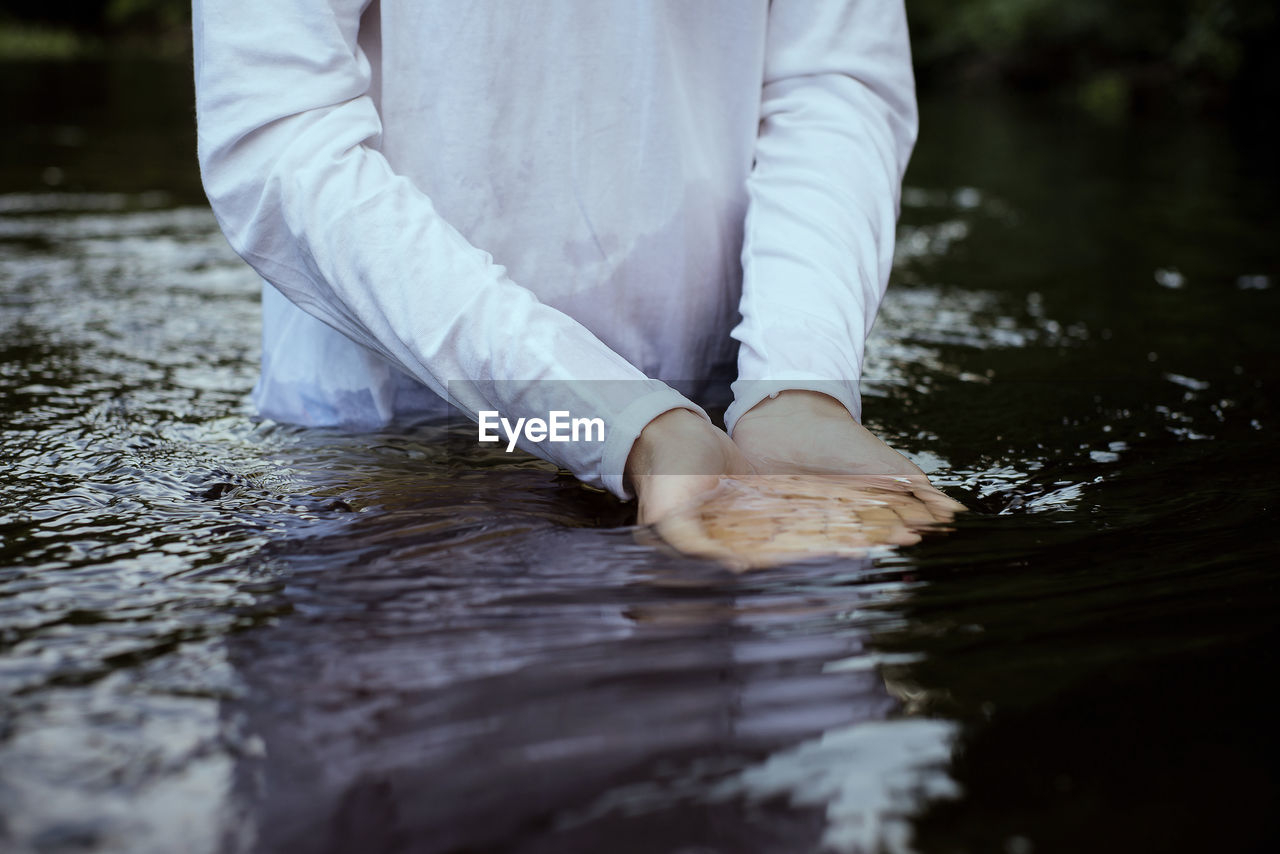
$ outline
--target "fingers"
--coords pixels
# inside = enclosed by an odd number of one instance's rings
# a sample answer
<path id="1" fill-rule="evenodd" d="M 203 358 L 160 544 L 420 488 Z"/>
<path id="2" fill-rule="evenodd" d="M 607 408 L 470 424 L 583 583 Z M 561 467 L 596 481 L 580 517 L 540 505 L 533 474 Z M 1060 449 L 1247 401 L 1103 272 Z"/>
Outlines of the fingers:
<path id="1" fill-rule="evenodd" d="M 921 532 L 952 519 L 954 502 L 937 492 L 941 502 L 911 478 L 875 476 L 751 476 L 722 477 L 715 488 L 699 493 L 694 499 L 660 517 L 653 530 L 669 545 L 687 554 L 714 559 L 735 571 L 817 557 L 862 556 L 873 546 L 911 546 L 921 541 Z"/>
<path id="2" fill-rule="evenodd" d="M 965 512 L 969 509 L 961 503 L 949 497 L 934 487 L 925 478 L 921 478 L 918 482 L 914 483 L 911 491 L 913 496 L 925 506 L 935 517 L 937 522 L 946 523 L 953 521 L 956 514 Z"/>

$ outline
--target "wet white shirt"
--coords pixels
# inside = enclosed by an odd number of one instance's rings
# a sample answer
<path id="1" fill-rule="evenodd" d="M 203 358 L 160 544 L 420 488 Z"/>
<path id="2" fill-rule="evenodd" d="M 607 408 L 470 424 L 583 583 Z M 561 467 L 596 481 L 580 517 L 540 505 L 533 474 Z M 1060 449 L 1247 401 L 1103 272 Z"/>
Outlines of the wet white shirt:
<path id="1" fill-rule="evenodd" d="M 605 420 L 605 441 L 521 445 L 622 496 L 624 462 L 641 427 L 665 410 L 688 406 L 702 382 L 737 369 L 727 426 L 770 392 L 805 387 L 835 395 L 859 418 L 858 382 L 864 343 L 888 279 L 902 174 L 915 139 L 917 114 L 902 0 L 474 0 L 194 0 L 194 40 L 200 165 L 209 201 L 231 245 L 265 279 L 263 373 L 254 397 L 263 415 L 297 423 L 376 427 L 445 398 L 472 417 L 493 410 L 513 421 L 561 411 Z"/>

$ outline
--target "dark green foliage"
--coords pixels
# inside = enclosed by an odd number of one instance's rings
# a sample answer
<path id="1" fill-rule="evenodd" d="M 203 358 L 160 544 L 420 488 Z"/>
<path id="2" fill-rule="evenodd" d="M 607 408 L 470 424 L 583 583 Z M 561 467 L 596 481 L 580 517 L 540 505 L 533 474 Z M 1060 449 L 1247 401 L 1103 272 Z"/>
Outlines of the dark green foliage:
<path id="1" fill-rule="evenodd" d="M 1277 69 L 1270 46 L 1275 42 L 1279 21 L 1274 0 L 1090 0 L 907 0 L 918 72 L 925 85 L 999 83 L 1020 88 L 1065 88 L 1077 91 L 1085 105 L 1100 111 L 1144 106 L 1163 100 L 1212 104 L 1233 100 L 1236 94 L 1274 92 Z"/>
<path id="2" fill-rule="evenodd" d="M 3 0 L 0 4 L 0 21 L 21 22 L 69 27 L 83 34 L 110 38 L 127 36 L 131 32 L 145 31 L 154 33 L 187 26 L 190 18 L 190 0 Z"/>

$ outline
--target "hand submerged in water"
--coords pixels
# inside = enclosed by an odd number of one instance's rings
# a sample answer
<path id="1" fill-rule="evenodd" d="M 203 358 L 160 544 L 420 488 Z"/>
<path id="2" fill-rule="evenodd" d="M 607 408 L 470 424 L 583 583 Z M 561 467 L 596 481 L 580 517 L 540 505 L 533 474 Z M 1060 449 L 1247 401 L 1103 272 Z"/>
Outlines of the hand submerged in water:
<path id="1" fill-rule="evenodd" d="M 804 558 L 837 555 L 860 556 L 873 546 L 908 545 L 918 542 L 922 531 L 950 521 L 964 507 L 936 490 L 916 466 L 857 423 L 837 400 L 812 391 L 787 391 L 754 407 L 739 420 L 732 439 L 690 411 L 680 410 L 665 413 L 645 428 L 628 461 L 628 476 L 638 496 L 640 524 L 650 525 L 669 544 L 686 553 L 714 558 L 734 568 L 770 566 Z"/>

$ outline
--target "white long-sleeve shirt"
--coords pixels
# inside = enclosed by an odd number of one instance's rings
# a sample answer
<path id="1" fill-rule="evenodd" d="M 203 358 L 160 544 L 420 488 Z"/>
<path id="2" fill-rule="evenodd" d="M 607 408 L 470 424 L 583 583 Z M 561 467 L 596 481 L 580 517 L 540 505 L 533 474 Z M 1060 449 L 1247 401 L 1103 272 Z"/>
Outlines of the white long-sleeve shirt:
<path id="1" fill-rule="evenodd" d="M 471 415 L 493 409 L 513 421 L 559 410 L 605 420 L 606 440 L 524 446 L 621 496 L 624 462 L 642 426 L 671 407 L 698 408 L 670 385 L 707 380 L 738 362 L 727 426 L 767 394 L 792 387 L 834 394 L 857 418 L 863 345 L 888 279 L 902 174 L 915 139 L 917 114 L 902 0 L 271 0 L 194 0 L 194 35 L 199 155 L 206 192 L 230 244 L 265 279 L 263 374 L 254 397 L 265 416 L 311 424 L 384 424 L 433 393 Z"/>

